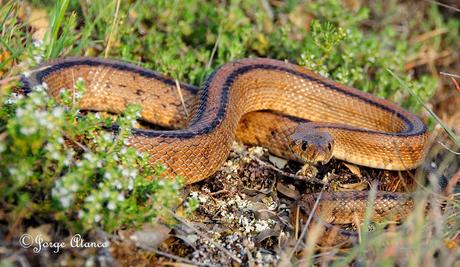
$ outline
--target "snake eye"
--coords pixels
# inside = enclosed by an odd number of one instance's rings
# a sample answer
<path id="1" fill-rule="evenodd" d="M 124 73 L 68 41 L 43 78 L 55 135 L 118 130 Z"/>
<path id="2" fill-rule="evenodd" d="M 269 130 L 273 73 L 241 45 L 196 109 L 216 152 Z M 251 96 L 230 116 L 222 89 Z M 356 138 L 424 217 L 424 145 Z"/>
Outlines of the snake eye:
<path id="1" fill-rule="evenodd" d="M 333 148 L 332 147 L 331 143 L 328 143 L 328 149 L 329 151 Z"/>
<path id="2" fill-rule="evenodd" d="M 308 146 L 308 142 L 304 141 L 303 143 L 302 141 L 301 149 L 304 151 L 306 151 Z"/>

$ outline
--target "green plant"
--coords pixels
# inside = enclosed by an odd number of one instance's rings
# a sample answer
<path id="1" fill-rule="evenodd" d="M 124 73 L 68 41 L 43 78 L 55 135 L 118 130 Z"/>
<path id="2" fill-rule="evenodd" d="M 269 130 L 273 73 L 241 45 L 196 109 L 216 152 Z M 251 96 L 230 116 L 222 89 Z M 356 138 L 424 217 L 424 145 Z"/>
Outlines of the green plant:
<path id="1" fill-rule="evenodd" d="M 32 215 L 65 222 L 73 232 L 85 231 L 99 227 L 109 232 L 122 227 L 139 225 L 146 222 L 153 222 L 161 216 L 166 216 L 164 210 L 178 204 L 178 191 L 181 186 L 181 181 L 158 179 L 163 171 L 161 167 L 153 168 L 148 161 L 148 155 L 140 153 L 126 145 L 131 129 L 139 115 L 139 107 L 129 106 L 123 116 L 117 118 L 116 123 L 120 128 L 116 134 L 102 130 L 112 125 L 112 121 L 98 114 L 90 113 L 83 116 L 78 108 L 78 102 L 84 93 L 84 83 L 80 79 L 71 90 L 63 90 L 60 95 L 61 101 L 60 105 L 46 94 L 46 85 L 36 87 L 27 97 L 11 95 L 6 101 L 10 111 L 3 133 L 3 141 L 0 148 L 0 171 L 2 178 L 0 182 L 1 201 L 8 211 L 27 217 Z"/>

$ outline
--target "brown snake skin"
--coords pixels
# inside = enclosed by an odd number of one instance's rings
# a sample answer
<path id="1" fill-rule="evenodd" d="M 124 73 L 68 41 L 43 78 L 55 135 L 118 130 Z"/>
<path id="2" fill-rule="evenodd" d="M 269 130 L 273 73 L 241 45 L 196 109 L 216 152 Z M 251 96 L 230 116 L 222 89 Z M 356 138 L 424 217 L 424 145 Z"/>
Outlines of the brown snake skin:
<path id="1" fill-rule="evenodd" d="M 25 88 L 30 89 L 39 84 L 46 83 L 49 95 L 58 98 L 61 88 L 72 88 L 75 80 L 81 77 L 86 83 L 86 92 L 80 103 L 81 109 L 122 113 L 128 103 L 139 103 L 142 108 L 141 116 L 143 120 L 175 130 L 170 131 L 135 129 L 128 143 L 139 150 L 150 153 L 152 163 L 160 162 L 168 166 L 169 173 L 184 177 L 187 183 L 197 182 L 215 173 L 227 158 L 232 142 L 236 137 L 246 143 L 265 146 L 274 154 L 290 159 L 298 159 L 287 146 L 289 137 L 300 124 L 306 123 L 315 130 L 329 133 L 336 143 L 332 154 L 335 158 L 370 167 L 392 170 L 404 170 L 416 168 L 423 159 L 428 134 L 424 123 L 413 114 L 388 101 L 326 79 L 305 68 L 281 61 L 269 59 L 241 59 L 223 65 L 211 74 L 201 90 L 186 84 L 180 84 L 180 90 L 175 81 L 158 73 L 118 61 L 92 58 L 69 58 L 45 63 L 23 78 Z"/>
<path id="2" fill-rule="evenodd" d="M 354 223 L 360 225 L 363 221 L 368 204 L 369 193 L 365 191 L 348 191 L 350 192 L 330 193 L 323 193 L 316 209 L 314 219 L 316 223 L 320 223 L 325 226 L 322 236 L 318 241 L 319 245 L 328 246 L 340 244 L 349 245 L 353 242 L 357 242 L 359 235 L 357 232 L 345 230 L 339 227 L 332 226 L 337 224 L 341 225 Z M 376 193 L 373 205 L 373 212 L 370 221 L 375 222 L 381 222 L 385 220 L 389 220 L 398 221 L 407 216 L 414 206 L 414 202 L 409 195 L 402 193 L 394 193 L 379 191 Z M 321 196 L 318 192 L 313 194 L 305 194 L 300 198 L 299 203 L 300 207 L 308 214 L 313 210 L 316 199 Z"/>

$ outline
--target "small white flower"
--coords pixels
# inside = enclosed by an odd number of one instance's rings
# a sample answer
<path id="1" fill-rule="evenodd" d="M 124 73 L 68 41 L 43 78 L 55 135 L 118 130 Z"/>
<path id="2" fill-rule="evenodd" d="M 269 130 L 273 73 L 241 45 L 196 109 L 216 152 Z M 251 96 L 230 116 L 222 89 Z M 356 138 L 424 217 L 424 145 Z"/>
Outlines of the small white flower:
<path id="1" fill-rule="evenodd" d="M 99 160 L 98 162 L 97 160 L 96 167 L 101 168 L 102 168 L 104 161 L 103 160 Z"/>
<path id="2" fill-rule="evenodd" d="M 111 210 L 115 210 L 116 206 L 114 202 L 110 201 L 107 206 L 108 209 Z"/>
<path id="3" fill-rule="evenodd" d="M 85 158 L 83 159 L 89 160 L 87 161 L 94 162 L 95 160 L 94 155 L 92 153 L 88 152 L 86 153 L 84 153 L 83 157 Z"/>
<path id="4" fill-rule="evenodd" d="M 103 133 L 102 138 L 104 141 L 109 142 L 113 141 L 112 139 L 112 135 L 109 133 Z"/>
<path id="5" fill-rule="evenodd" d="M 66 187 L 62 186 L 62 181 L 60 184 L 59 182 L 57 189 L 56 187 L 57 192 L 56 193 L 58 196 L 67 195 L 70 193 Z"/>
<path id="6" fill-rule="evenodd" d="M 38 92 L 44 92 L 45 89 L 43 85 L 41 84 L 34 86 L 32 90 Z"/>
<path id="7" fill-rule="evenodd" d="M 63 163 L 64 163 L 65 166 L 69 166 L 72 163 L 74 154 L 76 154 L 71 150 L 66 152 L 68 153 L 67 154 L 65 158 Z"/>
<path id="8" fill-rule="evenodd" d="M 79 92 L 75 92 L 75 94 L 74 95 L 76 100 L 77 100 L 81 99 L 83 95 Z"/>
<path id="9" fill-rule="evenodd" d="M 94 195 L 90 195 L 86 197 L 85 200 L 87 202 L 93 202 L 95 200 Z"/>
<path id="10" fill-rule="evenodd" d="M 72 200 L 70 196 L 63 196 L 65 197 L 61 197 L 60 200 L 61 205 L 65 208 L 68 208 L 71 204 Z"/>
<path id="11" fill-rule="evenodd" d="M 54 109 L 53 107 L 52 114 L 53 116 L 57 118 L 59 118 L 63 115 L 64 111 L 61 107 L 55 107 Z"/>
<path id="12" fill-rule="evenodd" d="M 107 179 L 111 179 L 112 176 L 110 172 L 105 172 L 104 174 L 104 178 Z"/>
<path id="13" fill-rule="evenodd" d="M 54 148 L 52 144 L 51 143 L 47 143 L 45 147 L 45 150 L 50 151 L 48 152 L 54 151 Z"/>
<path id="14" fill-rule="evenodd" d="M 51 154 L 51 158 L 54 160 L 59 160 L 60 158 L 60 153 L 59 155 L 58 151 L 53 151 Z"/>
<path id="15" fill-rule="evenodd" d="M 12 175 L 13 176 L 17 175 L 18 171 L 18 169 L 14 168 L 9 168 L 8 170 L 11 176 Z"/>
<path id="16" fill-rule="evenodd" d="M 129 177 L 134 178 L 138 175 L 138 170 L 136 169 L 132 169 L 129 174 Z"/>
<path id="17" fill-rule="evenodd" d="M 26 127 L 21 127 L 20 132 L 21 134 L 26 135 L 30 135 L 35 134 L 38 130 L 38 129 L 34 127 L 24 128 Z"/>
<path id="18" fill-rule="evenodd" d="M 117 190 L 121 190 L 122 188 L 122 184 L 119 180 L 115 180 L 115 182 L 113 182 L 113 184 Z"/>
<path id="19" fill-rule="evenodd" d="M 102 217 L 100 216 L 102 215 L 96 214 L 94 218 L 94 222 L 99 223 L 97 222 L 101 221 Z"/>
<path id="20" fill-rule="evenodd" d="M 103 198 L 109 198 L 110 194 L 110 192 L 108 191 L 104 191 L 102 195 Z"/>
<path id="21" fill-rule="evenodd" d="M 77 183 L 72 183 L 70 187 L 70 189 L 72 192 L 76 192 L 77 191 L 79 187 Z"/>
<path id="22" fill-rule="evenodd" d="M 40 63 L 42 61 L 43 57 L 41 55 L 37 55 L 33 57 L 33 58 L 36 63 Z"/>
<path id="23" fill-rule="evenodd" d="M 37 40 L 34 40 L 32 44 L 33 44 L 34 47 L 39 48 L 43 46 L 43 41 L 39 39 L 35 39 Z"/>
<path id="24" fill-rule="evenodd" d="M 16 117 L 19 118 L 23 117 L 26 113 L 27 112 L 23 109 L 21 108 L 17 108 L 19 109 L 16 109 Z"/>

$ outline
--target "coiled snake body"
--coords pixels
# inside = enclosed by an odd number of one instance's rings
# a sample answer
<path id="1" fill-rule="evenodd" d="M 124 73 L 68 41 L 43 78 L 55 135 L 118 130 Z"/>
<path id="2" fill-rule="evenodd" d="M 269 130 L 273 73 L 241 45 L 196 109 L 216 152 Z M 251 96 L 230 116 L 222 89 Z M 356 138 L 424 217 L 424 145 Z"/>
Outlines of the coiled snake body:
<path id="1" fill-rule="evenodd" d="M 166 165 L 170 173 L 184 177 L 189 184 L 211 176 L 226 159 L 235 136 L 247 143 L 265 146 L 274 154 L 291 159 L 306 157 L 313 161 L 326 161 L 331 157 L 323 154 L 329 149 L 334 157 L 360 165 L 391 170 L 404 170 L 416 168 L 422 161 L 427 140 L 427 131 L 423 122 L 413 114 L 388 101 L 329 80 L 301 67 L 281 61 L 269 59 L 245 59 L 233 61 L 220 67 L 209 76 L 201 90 L 185 84 L 177 84 L 172 78 L 119 61 L 91 58 L 70 58 L 45 63 L 23 80 L 26 88 L 31 88 L 37 84 L 46 83 L 50 95 L 59 99 L 59 91 L 63 88 L 72 88 L 75 80 L 80 77 L 84 80 L 87 88 L 80 104 L 82 109 L 120 113 L 130 103 L 139 103 L 142 108 L 141 115 L 143 120 L 172 129 L 171 131 L 135 129 L 129 141 L 131 146 L 150 153 L 152 163 L 160 162 Z M 305 133 L 308 139 L 297 143 L 292 141 L 292 136 Z M 330 140 L 325 145 L 316 137 L 325 133 Z M 297 154 L 290 152 L 297 149 Z M 269 110 L 276 112 L 263 112 Z"/>

